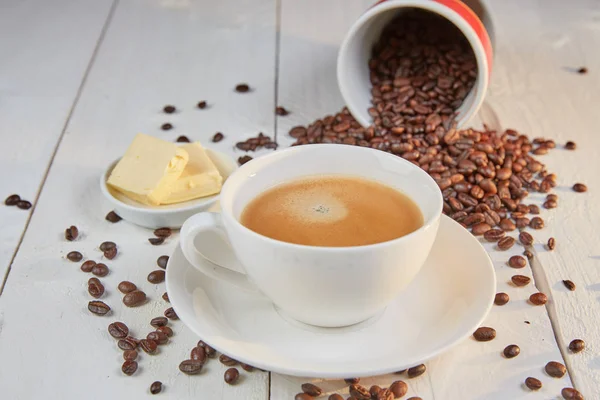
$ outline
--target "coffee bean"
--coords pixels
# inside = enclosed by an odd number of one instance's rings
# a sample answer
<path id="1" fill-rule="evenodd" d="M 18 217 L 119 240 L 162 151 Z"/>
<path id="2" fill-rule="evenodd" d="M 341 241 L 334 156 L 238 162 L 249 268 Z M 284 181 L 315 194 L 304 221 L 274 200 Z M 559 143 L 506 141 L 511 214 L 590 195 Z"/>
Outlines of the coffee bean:
<path id="1" fill-rule="evenodd" d="M 575 183 L 572 188 L 575 192 L 582 193 L 587 191 L 587 187 L 585 184 L 581 183 Z"/>
<path id="2" fill-rule="evenodd" d="M 160 381 L 156 381 L 152 383 L 150 387 L 150 393 L 154 395 L 160 393 L 162 390 L 162 384 Z"/>
<path id="3" fill-rule="evenodd" d="M 511 277 L 511 280 L 516 286 L 521 287 L 528 285 L 531 279 L 529 277 L 522 275 L 515 275 Z"/>
<path id="4" fill-rule="evenodd" d="M 19 195 L 15 194 L 11 194 L 13 195 L 10 195 L 6 198 L 4 203 L 8 206 L 16 206 L 19 201 L 21 200 Z"/>
<path id="5" fill-rule="evenodd" d="M 570 150 L 575 150 L 576 148 L 576 143 L 572 141 L 567 141 L 565 145 L 565 149 Z"/>
<path id="6" fill-rule="evenodd" d="M 568 290 L 573 291 L 576 289 L 576 285 L 570 280 L 564 280 L 562 281 L 564 285 Z"/>
<path id="7" fill-rule="evenodd" d="M 164 243 L 165 239 L 163 238 L 149 238 L 148 240 L 150 244 L 155 245 L 159 245 Z"/>
<path id="8" fill-rule="evenodd" d="M 164 294 L 163 292 L 162 298 L 164 301 L 169 302 L 170 302 L 167 292 L 165 292 Z"/>
<path id="9" fill-rule="evenodd" d="M 495 297 L 494 303 L 497 305 L 501 306 L 507 304 L 509 301 L 509 295 L 505 293 L 501 292 L 496 294 Z"/>
<path id="10" fill-rule="evenodd" d="M 181 135 L 177 137 L 176 142 L 179 143 L 190 143 L 191 141 L 188 137 L 184 135 Z"/>
<path id="11" fill-rule="evenodd" d="M 576 71 L 580 74 L 586 74 L 588 73 L 588 69 L 585 67 L 581 67 Z"/>
<path id="12" fill-rule="evenodd" d="M 191 350 L 190 357 L 190 359 L 204 363 L 206 359 L 206 353 L 204 348 L 197 346 Z"/>
<path id="13" fill-rule="evenodd" d="M 337 394 L 331 394 L 328 398 L 328 400 L 344 400 L 344 399 L 341 395 Z"/>
<path id="14" fill-rule="evenodd" d="M 490 242 L 496 242 L 505 236 L 505 234 L 504 230 L 498 229 L 490 229 L 484 233 L 484 239 Z"/>
<path id="15" fill-rule="evenodd" d="M 245 371 L 250 372 L 254 371 L 255 368 L 252 366 L 244 363 L 240 363 L 240 365 Z"/>
<path id="16" fill-rule="evenodd" d="M 525 217 L 519 217 L 515 219 L 516 223 L 516 227 L 520 229 L 528 226 L 530 222 L 530 219 Z M 514 216 L 514 213 L 513 214 Z"/>
<path id="17" fill-rule="evenodd" d="M 233 366 L 238 364 L 238 361 L 224 354 L 221 354 L 219 357 L 219 361 L 223 364 L 227 366 Z"/>
<path id="18" fill-rule="evenodd" d="M 170 105 L 166 105 L 165 107 L 164 105 L 163 111 L 168 114 L 171 114 L 175 112 L 176 110 L 175 106 Z"/>
<path id="19" fill-rule="evenodd" d="M 118 284 L 118 290 L 124 294 L 126 294 L 135 291 L 137 288 L 137 286 L 131 282 L 127 281 L 123 281 Z"/>
<path id="20" fill-rule="evenodd" d="M 542 229 L 544 226 L 544 222 L 542 218 L 538 217 L 535 217 L 531 219 L 529 226 L 533 229 Z"/>
<path id="21" fill-rule="evenodd" d="M 532 377 L 528 377 L 525 381 L 525 385 L 531 390 L 538 390 L 542 388 L 542 382 L 538 379 Z"/>
<path id="22" fill-rule="evenodd" d="M 161 125 L 161 129 L 167 131 L 167 130 L 171 130 L 173 127 L 174 126 L 170 123 L 165 123 Z"/>
<path id="23" fill-rule="evenodd" d="M 485 342 L 493 340 L 496 336 L 496 332 L 495 329 L 488 327 L 480 327 L 473 333 L 473 337 L 478 341 Z"/>
<path id="24" fill-rule="evenodd" d="M 106 220 L 112 223 L 115 223 L 121 221 L 122 219 L 120 216 L 113 211 L 110 211 L 105 217 Z"/>
<path id="25" fill-rule="evenodd" d="M 513 358 L 519 355 L 520 354 L 520 350 L 519 346 L 512 344 L 514 345 L 508 345 L 503 351 L 504 356 L 507 358 Z"/>
<path id="26" fill-rule="evenodd" d="M 247 155 L 244 156 L 240 157 L 239 157 L 237 161 L 238 161 L 239 165 L 242 165 L 253 159 L 253 158 Z"/>
<path id="27" fill-rule="evenodd" d="M 407 374 L 409 378 L 413 378 L 417 377 L 421 375 L 426 371 L 426 367 L 424 364 L 420 364 L 407 370 Z"/>
<path id="28" fill-rule="evenodd" d="M 21 200 L 17 202 L 16 205 L 19 209 L 27 210 L 31 208 L 32 206 L 31 202 L 25 200 Z"/>
<path id="29" fill-rule="evenodd" d="M 531 261 L 533 258 L 533 252 L 532 254 L 529 250 L 525 250 L 523 253 L 524 256 L 528 258 L 527 259 Z"/>
<path id="30" fill-rule="evenodd" d="M 550 239 L 549 237 L 547 244 L 547 248 L 552 251 L 553 250 L 554 250 L 556 245 L 556 241 L 555 238 L 551 237 Z"/>
<path id="31" fill-rule="evenodd" d="M 164 333 L 168 337 L 172 337 L 173 335 L 173 331 L 170 327 L 166 326 L 161 326 L 157 328 L 157 331 Z"/>
<path id="32" fill-rule="evenodd" d="M 349 385 L 354 384 L 358 384 L 360 382 L 360 378 L 347 378 L 343 380 Z"/>
<path id="33" fill-rule="evenodd" d="M 281 106 L 277 106 L 275 111 L 277 116 L 287 116 L 289 113 L 290 112 L 283 107 Z"/>
<path id="34" fill-rule="evenodd" d="M 546 363 L 545 370 L 549 376 L 557 378 L 562 378 L 566 373 L 566 367 L 562 364 L 559 362 L 553 361 Z"/>
<path id="35" fill-rule="evenodd" d="M 161 256 L 157 259 L 157 264 L 160 268 L 165 269 L 167 268 L 167 264 L 169 259 L 169 256 L 165 255 Z"/>
<path id="36" fill-rule="evenodd" d="M 418 396 L 414 396 L 407 399 L 408 400 L 424 400 L 420 397 Z"/>
<path id="37" fill-rule="evenodd" d="M 157 331 L 152 332 L 148 333 L 147 337 L 146 338 L 147 340 L 156 342 L 158 345 L 162 345 L 167 343 L 168 341 L 168 336 L 164 333 L 157 330 Z"/>
<path id="38" fill-rule="evenodd" d="M 212 142 L 216 143 L 222 141 L 224 137 L 224 136 L 221 132 L 216 132 L 212 138 Z"/>
<path id="39" fill-rule="evenodd" d="M 80 268 L 82 271 L 87 273 L 91 272 L 93 268 L 96 264 L 96 262 L 92 260 L 88 260 L 83 263 L 82 264 Z"/>
<path id="40" fill-rule="evenodd" d="M 557 202 L 552 200 L 548 200 L 544 202 L 543 207 L 547 209 L 552 209 L 557 207 Z"/>
<path id="41" fill-rule="evenodd" d="M 584 396 L 577 390 L 573 388 L 566 387 L 561 390 L 561 394 L 565 400 L 584 400 Z"/>
<path id="42" fill-rule="evenodd" d="M 170 236 L 171 236 L 172 232 L 171 228 L 165 227 L 161 228 L 159 228 L 155 230 L 154 231 L 154 235 L 160 238 L 166 238 Z"/>
<path id="43" fill-rule="evenodd" d="M 155 317 L 150 321 L 150 325 L 157 328 L 162 326 L 166 326 L 168 323 L 168 319 L 165 317 Z"/>
<path id="44" fill-rule="evenodd" d="M 315 399 L 311 396 L 305 393 L 301 392 L 302 393 L 298 393 L 294 396 L 294 400 L 311 400 Z"/>
<path id="45" fill-rule="evenodd" d="M 67 259 L 73 262 L 78 262 L 82 260 L 83 258 L 83 256 L 80 252 L 76 251 L 70 251 L 66 256 Z"/>
<path id="46" fill-rule="evenodd" d="M 137 347 L 139 345 L 128 337 L 127 338 L 119 340 L 117 343 L 118 347 L 122 350 L 126 351 L 131 350 L 135 350 Z"/>
<path id="47" fill-rule="evenodd" d="M 145 303 L 147 298 L 145 293 L 142 291 L 138 290 L 134 290 L 134 291 L 127 293 L 123 298 L 123 303 L 128 307 L 136 307 L 141 305 Z"/>
<path id="48" fill-rule="evenodd" d="M 78 237 L 79 233 L 78 229 L 77 227 L 72 225 L 73 226 L 71 226 L 65 230 L 65 239 L 69 241 L 73 241 Z"/>
<path id="49" fill-rule="evenodd" d="M 126 360 L 122 365 L 122 372 L 127 375 L 130 376 L 134 374 L 137 371 L 138 367 L 138 363 L 135 361 Z"/>
<path id="50" fill-rule="evenodd" d="M 393 394 L 395 398 L 399 398 L 403 396 L 408 392 L 408 388 L 407 384 L 403 381 L 394 381 L 390 386 L 389 389 Z"/>
<path id="51" fill-rule="evenodd" d="M 88 282 L 88 292 L 91 296 L 95 298 L 99 298 L 104 294 L 105 290 L 105 288 L 101 282 L 96 278 L 91 278 Z"/>
<path id="52" fill-rule="evenodd" d="M 165 278 L 165 271 L 163 270 L 155 270 L 150 273 L 147 277 L 147 279 L 150 283 L 157 284 L 164 282 Z"/>
<path id="53" fill-rule="evenodd" d="M 207 102 L 205 101 L 201 101 L 197 103 L 197 108 L 201 109 L 205 109 L 207 106 Z"/>
<path id="54" fill-rule="evenodd" d="M 509 266 L 513 268 L 524 268 L 527 264 L 527 263 L 524 257 L 517 255 L 510 257 L 508 263 Z"/>
<path id="55" fill-rule="evenodd" d="M 395 398 L 394 394 L 388 389 L 382 389 L 373 397 L 372 398 L 379 400 L 394 400 Z"/>
<path id="56" fill-rule="evenodd" d="M 294 138 L 298 139 L 299 138 L 305 137 L 307 134 L 307 130 L 305 127 L 301 126 L 295 126 L 297 127 L 293 127 L 289 132 L 289 135 Z"/>
<path id="57" fill-rule="evenodd" d="M 499 224 L 500 228 L 504 231 L 514 231 L 516 228 L 516 226 L 513 221 L 510 220 L 505 218 L 506 219 L 502 219 Z"/>
<path id="58" fill-rule="evenodd" d="M 502 251 L 504 251 L 510 249 L 515 244 L 515 240 L 514 238 L 509 236 L 505 236 L 499 240 L 497 244 L 497 248 Z"/>
<path id="59" fill-rule="evenodd" d="M 472 226 L 472 234 L 477 236 L 482 235 L 486 232 L 493 228 L 487 223 L 483 222 Z"/>
<path id="60" fill-rule="evenodd" d="M 132 361 L 136 360 L 138 356 L 138 354 L 136 350 L 125 350 L 123 353 L 123 357 L 127 362 L 127 360 Z"/>
<path id="61" fill-rule="evenodd" d="M 128 336 L 129 332 L 128 328 L 124 323 L 120 322 L 112 322 L 108 327 L 108 331 L 110 335 L 114 338 L 118 339 L 122 339 Z"/>
<path id="62" fill-rule="evenodd" d="M 104 257 L 110 260 L 114 259 L 116 257 L 117 253 L 117 248 L 115 247 L 113 248 L 111 248 L 103 252 Z"/>
<path id="63" fill-rule="evenodd" d="M 547 300 L 547 296 L 544 294 L 539 292 L 533 294 L 529 297 L 529 301 L 534 305 L 542 305 L 546 304 Z"/>
<path id="64" fill-rule="evenodd" d="M 571 341 L 568 347 L 574 353 L 578 353 L 584 350 L 585 346 L 585 342 L 583 340 L 579 339 L 575 339 Z"/>
<path id="65" fill-rule="evenodd" d="M 111 241 L 104 241 L 106 242 L 102 242 L 99 246 L 99 250 L 103 252 L 108 251 L 106 250 L 112 249 L 117 247 L 116 243 L 115 243 Z"/>
<path id="66" fill-rule="evenodd" d="M 533 244 L 534 240 L 533 236 L 529 233 L 525 231 L 521 231 L 519 235 L 519 242 L 525 246 L 530 246 Z"/>
<path id="67" fill-rule="evenodd" d="M 140 342 L 140 347 L 148 354 L 154 354 L 157 352 L 158 344 L 157 342 L 151 339 L 142 339 Z"/>
<path id="68" fill-rule="evenodd" d="M 164 313 L 164 316 L 171 320 L 175 320 L 179 319 L 178 316 L 175 311 L 171 306 L 170 308 L 166 309 Z"/>
<path id="69" fill-rule="evenodd" d="M 380 386 L 376 385 L 372 385 L 369 389 L 369 392 L 371 396 L 371 399 L 377 399 L 377 398 L 380 392 L 381 394 L 382 389 Z M 392 398 L 393 400 L 393 396 L 392 394 Z"/>
<path id="70" fill-rule="evenodd" d="M 362 385 L 356 384 L 352 384 L 349 389 L 349 393 L 357 399 L 360 400 L 367 400 L 371 398 L 369 391 L 364 387 Z"/>
<path id="71" fill-rule="evenodd" d="M 105 264 L 101 263 L 96 263 L 98 264 L 94 265 L 91 272 L 96 276 L 101 277 L 108 275 L 109 271 L 108 267 Z"/>
<path id="72" fill-rule="evenodd" d="M 204 348 L 206 352 L 206 355 L 210 358 L 214 358 L 216 355 L 216 350 L 206 343 L 204 341 L 200 340 L 197 345 Z"/>
<path id="73" fill-rule="evenodd" d="M 312 395 L 310 396 L 316 397 L 320 396 L 322 393 L 322 389 L 315 385 L 310 383 L 305 383 L 301 385 L 301 387 L 302 391 L 307 394 Z"/>
<path id="74" fill-rule="evenodd" d="M 108 305 L 101 301 L 96 300 L 94 301 L 90 301 L 88 304 L 88 309 L 91 313 L 102 316 L 107 314 L 111 309 Z"/>
<path id="75" fill-rule="evenodd" d="M 184 360 L 186 361 L 182 361 L 179 365 L 179 370 L 184 373 L 188 375 L 194 375 L 200 373 L 202 369 L 203 364 L 201 362 L 193 360 Z"/>
<path id="76" fill-rule="evenodd" d="M 250 91 L 250 88 L 248 84 L 242 83 L 237 85 L 236 84 L 235 90 L 240 93 L 245 93 Z"/>

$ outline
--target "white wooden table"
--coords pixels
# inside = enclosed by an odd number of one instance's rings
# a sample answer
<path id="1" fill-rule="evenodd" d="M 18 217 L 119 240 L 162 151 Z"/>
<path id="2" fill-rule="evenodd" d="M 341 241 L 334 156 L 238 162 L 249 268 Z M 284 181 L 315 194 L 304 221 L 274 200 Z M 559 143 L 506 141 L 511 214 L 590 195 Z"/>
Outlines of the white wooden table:
<path id="1" fill-rule="evenodd" d="M 101 197 L 97 182 L 103 168 L 121 154 L 137 131 L 172 140 L 181 134 L 206 143 L 219 130 L 226 138 L 213 147 L 239 157 L 234 142 L 260 132 L 274 136 L 283 148 L 292 142 L 287 130 L 344 106 L 335 81 L 336 51 L 348 27 L 374 0 L 20 0 L 0 3 L 0 198 L 16 192 L 35 203 L 30 212 L 0 205 L 0 279 L 7 274 L 0 297 L 0 399 L 145 398 L 154 379 L 164 382 L 163 397 L 174 399 L 292 399 L 305 379 L 260 372 L 246 373 L 235 387 L 223 383 L 224 366 L 213 361 L 200 376 L 184 376 L 176 368 L 198 339 L 179 321 L 172 324 L 176 334 L 158 356 L 141 355 L 139 371 L 131 378 L 120 373 L 121 355 L 105 328 L 111 320 L 123 320 L 137 333 L 148 332 L 150 318 L 162 314 L 164 285 L 151 285 L 145 279 L 160 254 L 169 254 L 177 243 L 177 234 L 158 248 L 148 244 L 149 231 L 126 223 L 109 224 L 103 218 L 110 209 Z M 401 378 L 411 387 L 407 397 L 418 395 L 425 399 L 559 399 L 561 388 L 574 385 L 589 399 L 600 399 L 600 233 L 600 178 L 600 137 L 597 124 L 600 95 L 600 3 L 590 0 L 570 4 L 561 0 L 487 1 L 496 26 L 496 59 L 483 120 L 493 111 L 503 127 L 512 127 L 530 135 L 551 137 L 560 145 L 569 139 L 577 142 L 577 151 L 555 150 L 542 159 L 558 177 L 559 208 L 542 212 L 547 227 L 537 233 L 536 261 L 522 273 L 535 277 L 535 285 L 517 289 L 508 283 L 514 271 L 504 264 L 512 253 L 490 251 L 498 276 L 498 289 L 511 295 L 511 303 L 493 309 L 484 325 L 495 327 L 499 335 L 493 342 L 479 343 L 470 339 L 427 363 L 427 373 L 416 379 Z M 112 273 L 104 279 L 108 290 L 105 301 L 114 307 L 111 318 L 96 317 L 87 313 L 86 275 L 64 257 L 69 250 L 79 250 L 88 258 L 101 259 L 97 246 L 104 240 L 116 241 L 121 253 L 108 263 Z M 126 279 L 139 283 L 152 299 L 149 305 L 136 309 L 123 308 L 115 284 Z M 563 379 L 550 378 L 542 369 L 551 359 L 565 363 L 569 372 Z M 547 307 L 533 307 L 525 301 L 537 289 L 549 295 Z M 588 346 L 582 354 L 571 354 L 566 347 L 573 338 L 583 338 Z M 83 234 L 76 242 L 65 242 L 63 230 L 74 223 Z M 362 384 L 388 385 L 400 376 L 363 377 Z M 532 393 L 522 385 L 528 375 L 542 379 L 544 388 Z M 520 345 L 521 355 L 509 360 L 501 356 L 502 348 L 513 343 Z M 313 380 L 329 392 L 345 388 L 344 382 Z M 232 88 L 243 81 L 255 88 L 249 95 L 236 95 Z M 580 195 L 569 190 L 574 182 L 586 182 L 590 191 Z M 548 253 L 542 245 L 551 235 L 557 239 L 557 250 Z M 288 117 L 274 117 L 276 103 L 292 111 Z M 161 112 L 165 104 L 175 104 L 180 111 L 170 116 Z M 572 279 L 578 290 L 569 293 L 560 280 Z M 193 108 L 202 99 L 211 105 L 205 111 Z M 590 68 L 586 76 L 572 72 L 581 65 Z M 162 132 L 159 126 L 170 121 L 176 129 Z M 533 195 L 530 202 L 540 204 L 543 196 Z"/>

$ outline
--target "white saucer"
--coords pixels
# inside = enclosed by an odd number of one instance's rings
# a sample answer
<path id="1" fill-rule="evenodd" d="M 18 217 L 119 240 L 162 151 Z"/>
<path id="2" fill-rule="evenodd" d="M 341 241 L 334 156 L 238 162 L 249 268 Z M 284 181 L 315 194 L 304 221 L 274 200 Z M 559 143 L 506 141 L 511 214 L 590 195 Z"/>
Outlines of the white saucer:
<path id="1" fill-rule="evenodd" d="M 119 160 L 117 160 L 110 164 L 101 177 L 100 181 L 101 191 L 107 199 L 113 206 L 116 213 L 124 219 L 130 222 L 143 227 L 154 229 L 164 227 L 179 229 L 188 218 L 197 213 L 204 211 L 213 211 L 213 207 L 219 198 L 218 194 L 174 204 L 154 206 L 143 204 L 130 199 L 124 195 L 110 188 L 106 183 L 107 179 Z M 206 148 L 206 152 L 209 157 L 214 163 L 225 181 L 237 168 L 237 163 L 229 155 L 212 149 Z"/>
<path id="2" fill-rule="evenodd" d="M 380 315 L 359 324 L 344 328 L 321 328 L 305 325 L 281 315 L 267 298 L 237 289 L 229 284 L 212 279 L 198 271 L 186 260 L 178 245 L 168 264 L 166 278 L 167 291 L 171 302 L 181 320 L 205 341 L 218 350 L 238 360 L 265 370 L 296 376 L 330 378 L 365 377 L 393 372 L 417 365 L 439 354 L 472 334 L 479 326 L 491 308 L 496 290 L 496 282 L 492 263 L 483 247 L 470 233 L 448 217 L 442 216 L 439 232 L 428 260 L 413 282 Z M 305 295 L 310 296 L 310 287 Z"/>

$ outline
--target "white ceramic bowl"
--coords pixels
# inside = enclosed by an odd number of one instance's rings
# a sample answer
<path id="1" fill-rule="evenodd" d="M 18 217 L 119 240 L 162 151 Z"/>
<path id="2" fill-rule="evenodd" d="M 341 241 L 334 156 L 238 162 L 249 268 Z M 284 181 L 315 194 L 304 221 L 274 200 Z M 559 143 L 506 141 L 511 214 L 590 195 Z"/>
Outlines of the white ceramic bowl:
<path id="1" fill-rule="evenodd" d="M 209 211 L 215 204 L 219 198 L 219 194 L 175 204 L 155 206 L 146 205 L 135 201 L 128 198 L 122 194 L 109 187 L 106 182 L 113 169 L 119 160 L 115 160 L 108 167 L 101 177 L 100 182 L 100 187 L 102 192 L 107 199 L 113 206 L 116 213 L 124 219 L 130 222 L 143 227 L 154 229 L 162 227 L 180 228 L 186 219 L 197 213 L 204 211 Z M 207 154 L 215 164 L 225 181 L 237 168 L 237 164 L 232 158 L 224 153 L 209 149 L 206 149 Z"/>

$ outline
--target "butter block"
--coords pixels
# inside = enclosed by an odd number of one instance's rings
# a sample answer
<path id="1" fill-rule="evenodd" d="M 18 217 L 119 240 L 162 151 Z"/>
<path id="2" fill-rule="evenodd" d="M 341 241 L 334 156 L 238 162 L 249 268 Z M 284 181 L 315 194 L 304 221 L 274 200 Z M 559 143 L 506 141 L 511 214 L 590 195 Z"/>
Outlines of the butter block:
<path id="1" fill-rule="evenodd" d="M 172 143 L 143 134 L 138 133 L 124 155 L 114 168 L 106 182 L 109 186 L 138 202 L 151 205 L 158 205 L 164 202 L 170 195 L 174 184 L 182 174 L 188 162 L 189 157 L 186 150 Z"/>
<path id="2" fill-rule="evenodd" d="M 218 170 L 207 154 L 205 150 L 199 142 L 185 144 L 181 146 L 189 155 L 189 160 L 181 175 L 172 186 L 170 195 L 163 202 L 163 204 L 171 204 L 186 201 L 219 193 L 222 187 L 223 179 Z"/>

